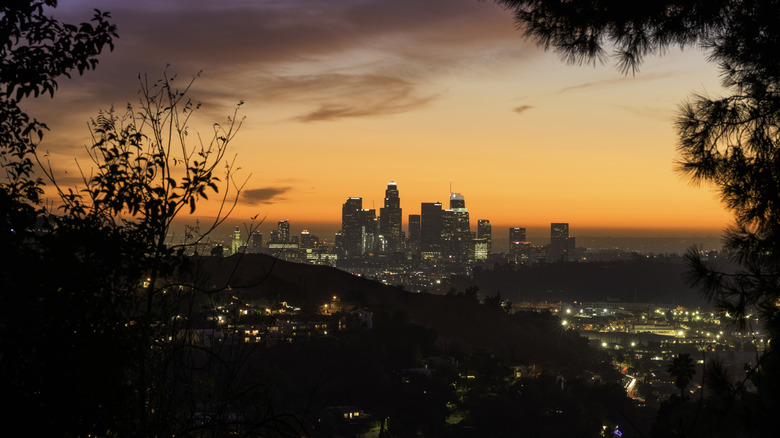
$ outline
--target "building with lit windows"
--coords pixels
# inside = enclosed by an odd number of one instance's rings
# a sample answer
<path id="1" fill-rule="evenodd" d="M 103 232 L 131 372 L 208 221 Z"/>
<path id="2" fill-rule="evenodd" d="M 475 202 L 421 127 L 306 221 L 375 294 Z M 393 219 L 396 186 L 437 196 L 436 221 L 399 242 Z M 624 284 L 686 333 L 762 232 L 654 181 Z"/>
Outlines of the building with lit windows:
<path id="1" fill-rule="evenodd" d="M 484 239 L 487 243 L 487 249 L 489 253 L 492 248 L 492 226 L 489 220 L 485 219 L 478 220 L 477 235 L 477 239 Z"/>
<path id="2" fill-rule="evenodd" d="M 471 250 L 472 238 L 470 230 L 469 213 L 465 205 L 465 198 L 460 193 L 450 193 L 450 208 L 442 212 L 442 249 L 445 257 L 450 260 L 461 263 L 468 261 Z"/>
<path id="3" fill-rule="evenodd" d="M 397 251 L 400 247 L 403 235 L 402 230 L 402 210 L 400 206 L 400 200 L 399 193 L 396 182 L 392 181 L 388 183 L 385 194 L 384 203 L 384 207 L 380 208 L 379 225 L 379 233 L 382 237 L 384 241 L 385 250 L 390 251 Z"/>
<path id="4" fill-rule="evenodd" d="M 518 262 L 522 260 L 524 256 L 527 256 L 530 248 L 530 244 L 527 240 L 526 235 L 526 229 L 521 227 L 511 227 L 509 230 L 509 252 L 510 258 L 512 258 L 514 262 Z"/>
<path id="5" fill-rule="evenodd" d="M 569 223 L 551 223 L 551 239 L 548 259 L 551 261 L 565 260 L 568 255 L 572 253 L 575 247 L 575 241 L 574 237 L 569 236 Z"/>
<path id="6" fill-rule="evenodd" d="M 342 207 L 342 219 L 343 253 L 346 257 L 354 257 L 362 255 L 362 249 L 363 231 L 361 221 L 362 201 L 362 197 L 349 197 Z"/>

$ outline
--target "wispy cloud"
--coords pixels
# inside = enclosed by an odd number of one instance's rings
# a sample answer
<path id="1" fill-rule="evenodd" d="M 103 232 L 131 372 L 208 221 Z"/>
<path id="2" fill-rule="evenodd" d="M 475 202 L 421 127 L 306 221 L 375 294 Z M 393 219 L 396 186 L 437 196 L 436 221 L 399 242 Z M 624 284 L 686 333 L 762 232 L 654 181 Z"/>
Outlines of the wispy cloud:
<path id="1" fill-rule="evenodd" d="M 521 106 L 516 107 L 511 111 L 517 112 L 515 113 L 521 114 L 530 109 L 534 108 L 534 106 L 528 105 L 523 105 Z"/>
<path id="2" fill-rule="evenodd" d="M 383 75 L 360 75 L 327 74 L 314 76 L 290 78 L 274 81 L 269 84 L 277 96 L 281 93 L 294 99 L 307 101 L 315 106 L 313 110 L 295 117 L 294 120 L 305 122 L 338 120 L 343 118 L 393 114 L 410 111 L 424 106 L 437 97 L 436 94 L 423 95 L 418 89 L 417 84 L 409 80 Z"/>
<path id="3" fill-rule="evenodd" d="M 250 202 L 254 204 L 270 204 L 276 201 L 282 201 L 287 199 L 281 196 L 282 195 L 292 190 L 292 187 L 264 187 L 253 189 L 244 190 L 242 193 L 244 197 Z"/>
<path id="4" fill-rule="evenodd" d="M 672 72 L 665 72 L 663 73 L 656 73 L 639 76 L 621 77 L 617 77 L 598 81 L 588 82 L 567 87 L 562 88 L 557 92 L 558 94 L 585 89 L 593 88 L 606 87 L 610 86 L 630 83 L 635 85 L 637 83 L 652 81 L 672 76 Z"/>
<path id="5" fill-rule="evenodd" d="M 514 28 L 509 12 L 491 3 L 471 0 L 395 0 L 347 0 L 336 2 L 289 0 L 281 2 L 260 2 L 249 0 L 233 0 L 216 3 L 205 0 L 138 0 L 132 4 L 112 3 L 109 8 L 120 31 L 115 52 L 102 55 L 99 68 L 70 90 L 69 108 L 90 114 L 97 108 L 132 101 L 138 86 L 136 76 L 140 71 L 156 79 L 167 63 L 184 76 L 203 70 L 204 76 L 194 95 L 210 108 L 217 106 L 220 113 L 240 99 L 250 102 L 264 102 L 270 99 L 295 102 L 308 101 L 309 110 L 287 119 L 299 121 L 326 120 L 398 113 L 415 109 L 434 99 L 442 91 L 429 89 L 440 75 L 471 73 L 476 69 L 499 65 L 519 56 L 529 45 Z M 57 8 L 56 13 L 73 22 L 88 19 L 91 7 L 108 8 L 98 0 L 84 0 Z"/>

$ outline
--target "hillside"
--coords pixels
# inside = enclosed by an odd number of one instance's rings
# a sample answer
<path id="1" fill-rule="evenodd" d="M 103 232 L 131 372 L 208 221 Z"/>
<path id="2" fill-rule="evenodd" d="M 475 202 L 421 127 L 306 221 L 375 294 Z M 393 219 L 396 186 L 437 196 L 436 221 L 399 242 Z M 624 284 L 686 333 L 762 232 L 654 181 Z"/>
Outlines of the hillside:
<path id="1" fill-rule="evenodd" d="M 330 301 L 335 294 L 343 303 L 366 308 L 377 314 L 403 312 L 408 316 L 410 322 L 435 330 L 439 334 L 438 344 L 442 350 L 458 350 L 464 352 L 483 350 L 494 353 L 514 362 L 533 362 L 577 368 L 589 356 L 586 342 L 564 331 L 555 318 L 538 315 L 508 315 L 500 310 L 472 302 L 460 297 L 413 293 L 355 276 L 334 268 L 285 262 L 268 256 L 252 254 L 225 258 L 212 257 L 204 259 L 200 265 L 199 278 L 208 287 L 230 285 L 232 294 L 239 293 L 244 300 L 283 300 L 303 309 L 319 306 Z"/>

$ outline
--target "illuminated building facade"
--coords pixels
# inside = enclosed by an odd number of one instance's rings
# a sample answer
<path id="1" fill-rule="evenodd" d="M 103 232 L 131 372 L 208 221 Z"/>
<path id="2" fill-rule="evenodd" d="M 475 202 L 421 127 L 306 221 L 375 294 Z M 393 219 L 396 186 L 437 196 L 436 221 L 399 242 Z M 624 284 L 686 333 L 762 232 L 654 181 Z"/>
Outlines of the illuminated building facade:
<path id="1" fill-rule="evenodd" d="M 379 234 L 383 237 L 385 244 L 383 249 L 390 251 L 397 251 L 400 247 L 403 235 L 402 232 L 402 210 L 400 206 L 400 200 L 399 193 L 396 182 L 391 181 L 388 184 L 385 194 L 384 203 L 384 207 L 380 208 L 379 229 Z"/>
<path id="2" fill-rule="evenodd" d="M 342 207 L 342 215 L 343 255 L 347 257 L 354 257 L 362 255 L 362 251 L 363 231 L 361 221 L 362 201 L 362 197 L 349 197 Z"/>
<path id="3" fill-rule="evenodd" d="M 575 241 L 574 237 L 569 236 L 569 223 L 551 223 L 551 239 L 548 259 L 552 261 L 565 260 L 567 256 L 573 252 L 575 245 Z"/>
<path id="4" fill-rule="evenodd" d="M 477 239 L 483 239 L 487 244 L 487 251 L 490 252 L 492 248 L 492 226 L 489 220 L 485 219 L 478 220 L 477 235 Z"/>
<path id="5" fill-rule="evenodd" d="M 450 208 L 442 212 L 442 247 L 445 257 L 452 261 L 458 262 L 462 263 L 468 261 L 471 250 L 472 238 L 470 230 L 469 214 L 465 204 L 465 200 L 462 194 L 456 193 L 450 193 Z"/>

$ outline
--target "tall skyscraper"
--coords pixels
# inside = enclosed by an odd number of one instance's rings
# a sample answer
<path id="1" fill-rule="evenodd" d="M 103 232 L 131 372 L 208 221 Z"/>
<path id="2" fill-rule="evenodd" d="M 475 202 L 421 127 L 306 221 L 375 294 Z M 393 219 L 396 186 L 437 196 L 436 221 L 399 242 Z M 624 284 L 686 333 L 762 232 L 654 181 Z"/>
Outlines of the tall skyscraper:
<path id="1" fill-rule="evenodd" d="M 290 226 L 288 220 L 280 220 L 277 225 L 278 237 L 280 241 L 279 243 L 290 243 Z"/>
<path id="2" fill-rule="evenodd" d="M 252 253 L 258 254 L 262 252 L 263 235 L 258 231 L 254 231 L 251 237 L 251 245 Z"/>
<path id="3" fill-rule="evenodd" d="M 551 223 L 551 239 L 549 255 L 549 259 L 552 261 L 564 260 L 574 249 L 575 243 L 574 237 L 569 236 L 569 223 Z"/>
<path id="4" fill-rule="evenodd" d="M 231 247 L 231 254 L 236 254 L 240 252 L 242 248 L 243 244 L 240 234 L 240 230 L 237 226 L 234 231 L 232 236 Z"/>
<path id="5" fill-rule="evenodd" d="M 387 187 L 384 200 L 384 207 L 380 208 L 379 228 L 379 232 L 383 237 L 386 243 L 386 249 L 390 251 L 397 251 L 400 246 L 400 242 L 402 238 L 402 210 L 400 206 L 400 199 L 396 181 L 390 181 Z"/>
<path id="6" fill-rule="evenodd" d="M 484 239 L 487 244 L 487 251 L 490 252 L 492 248 L 492 226 L 489 220 L 485 219 L 478 220 L 477 235 L 477 239 Z"/>
<path id="7" fill-rule="evenodd" d="M 442 205 L 439 201 L 435 203 L 421 203 L 420 227 L 421 231 L 420 248 L 421 252 L 441 252 L 442 228 Z"/>
<path id="8" fill-rule="evenodd" d="M 376 250 L 378 242 L 378 221 L 375 209 L 362 209 L 359 213 L 359 218 L 361 230 L 361 252 L 363 255 L 368 254 Z"/>
<path id="9" fill-rule="evenodd" d="M 442 212 L 443 231 L 442 232 L 442 242 L 444 255 L 452 261 L 460 262 L 464 262 L 468 261 L 471 250 L 470 246 L 472 242 L 470 229 L 469 214 L 465 204 L 465 199 L 460 193 L 450 193 L 450 208 Z"/>
<path id="10" fill-rule="evenodd" d="M 526 229 L 519 227 L 511 227 L 509 230 L 509 254 L 514 260 L 516 263 L 527 252 L 531 245 L 527 242 L 526 235 Z"/>
<path id="11" fill-rule="evenodd" d="M 342 207 L 342 222 L 343 244 L 343 252 L 346 257 L 354 257 L 362 255 L 362 241 L 363 237 L 360 216 L 362 209 L 362 197 L 349 197 Z"/>
<path id="12" fill-rule="evenodd" d="M 509 242 L 523 242 L 527 241 L 526 238 L 526 229 L 518 227 L 509 228 Z"/>
<path id="13" fill-rule="evenodd" d="M 316 244 L 315 236 L 311 235 L 308 230 L 305 229 L 301 231 L 300 238 L 300 248 L 308 249 L 315 248 L 315 242 Z"/>
<path id="14" fill-rule="evenodd" d="M 420 250 L 421 246 L 421 215 L 417 214 L 413 214 L 408 216 L 408 250 L 414 255 L 418 254 Z"/>

